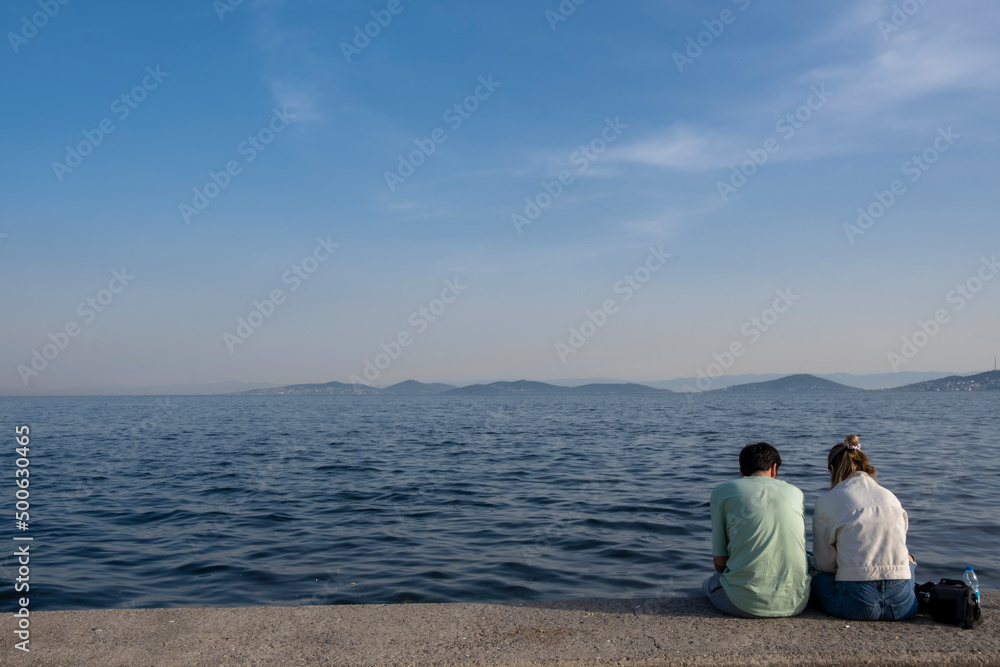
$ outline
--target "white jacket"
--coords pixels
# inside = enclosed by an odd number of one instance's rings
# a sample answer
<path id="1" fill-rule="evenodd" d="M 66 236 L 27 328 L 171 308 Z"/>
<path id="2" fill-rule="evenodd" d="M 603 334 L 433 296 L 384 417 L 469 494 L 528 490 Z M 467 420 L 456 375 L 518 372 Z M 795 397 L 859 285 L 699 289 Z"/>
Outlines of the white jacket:
<path id="1" fill-rule="evenodd" d="M 813 518 L 814 566 L 821 572 L 836 573 L 836 581 L 868 581 L 909 579 L 911 575 L 905 538 L 908 522 L 907 515 L 896 497 L 864 472 L 857 472 L 817 498 Z"/>

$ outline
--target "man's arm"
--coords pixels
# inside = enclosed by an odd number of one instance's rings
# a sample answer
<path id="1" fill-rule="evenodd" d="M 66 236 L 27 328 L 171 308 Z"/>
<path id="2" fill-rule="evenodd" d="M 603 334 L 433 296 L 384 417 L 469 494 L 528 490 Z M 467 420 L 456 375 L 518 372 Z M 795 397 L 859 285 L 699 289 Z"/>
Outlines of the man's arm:
<path id="1" fill-rule="evenodd" d="M 712 529 L 712 548 L 714 569 L 718 572 L 724 572 L 729 556 L 727 527 L 721 500 L 713 489 L 710 506 Z M 716 554 L 727 554 L 721 556 Z"/>

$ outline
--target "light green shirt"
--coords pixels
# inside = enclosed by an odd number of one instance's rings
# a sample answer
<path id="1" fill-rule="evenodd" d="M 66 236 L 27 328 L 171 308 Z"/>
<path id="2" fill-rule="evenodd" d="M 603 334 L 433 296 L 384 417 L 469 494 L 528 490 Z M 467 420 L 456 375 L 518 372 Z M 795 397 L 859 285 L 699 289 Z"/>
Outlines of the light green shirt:
<path id="1" fill-rule="evenodd" d="M 810 586 L 805 547 L 804 498 L 799 489 L 785 482 L 765 476 L 750 476 L 723 483 L 714 488 L 711 497 L 713 556 L 729 558 L 721 579 L 722 585 L 731 602 L 741 610 L 759 616 L 791 616 L 802 612 L 808 602 Z"/>

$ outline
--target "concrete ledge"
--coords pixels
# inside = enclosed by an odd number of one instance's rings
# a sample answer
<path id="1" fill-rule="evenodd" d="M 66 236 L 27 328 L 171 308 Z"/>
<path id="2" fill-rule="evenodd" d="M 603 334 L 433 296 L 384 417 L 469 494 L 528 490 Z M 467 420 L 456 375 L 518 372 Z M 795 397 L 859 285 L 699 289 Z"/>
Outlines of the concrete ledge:
<path id="1" fill-rule="evenodd" d="M 397 665 L 401 664 L 626 665 L 1000 665 L 1000 594 L 984 596 L 984 624 L 973 632 L 938 624 L 925 617 L 895 624 L 841 621 L 812 610 L 792 619 L 748 620 L 721 616 L 702 598 L 598 600 L 539 603 L 371 605 L 237 608 L 60 611 L 32 613 L 30 654 L 14 649 L 14 633 L 4 632 L 3 665 L 166 665 Z M 12 614 L 6 614 L 5 628 L 11 628 Z"/>

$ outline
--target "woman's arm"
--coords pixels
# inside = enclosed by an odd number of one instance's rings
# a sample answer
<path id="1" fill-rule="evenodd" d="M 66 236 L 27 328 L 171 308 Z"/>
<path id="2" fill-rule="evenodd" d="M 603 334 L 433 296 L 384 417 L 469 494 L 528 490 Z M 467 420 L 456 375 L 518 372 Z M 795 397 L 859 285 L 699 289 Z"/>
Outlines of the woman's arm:
<path id="1" fill-rule="evenodd" d="M 819 512 L 814 512 L 813 521 L 813 565 L 818 571 L 829 573 L 836 573 L 837 567 L 836 533 Z"/>

